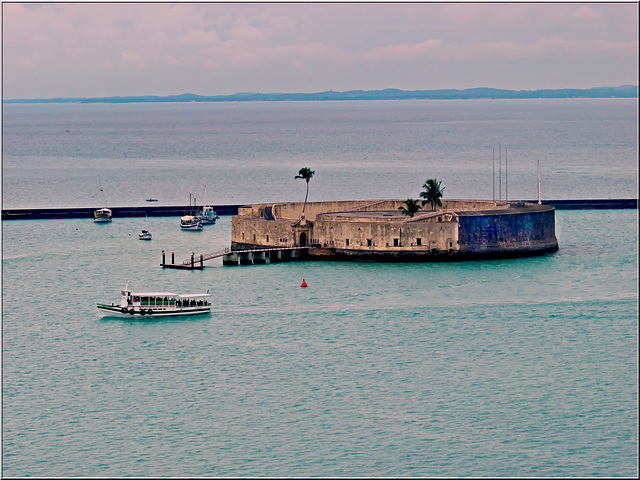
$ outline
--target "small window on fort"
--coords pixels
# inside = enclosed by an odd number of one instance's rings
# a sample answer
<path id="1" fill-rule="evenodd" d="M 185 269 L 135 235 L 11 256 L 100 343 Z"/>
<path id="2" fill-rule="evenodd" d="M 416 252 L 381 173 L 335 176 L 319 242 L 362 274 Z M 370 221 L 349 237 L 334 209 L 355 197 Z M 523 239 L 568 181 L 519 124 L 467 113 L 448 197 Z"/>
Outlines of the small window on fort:
<path id="1" fill-rule="evenodd" d="M 349 239 L 346 239 L 346 246 L 349 246 L 350 242 Z"/>
<path id="2" fill-rule="evenodd" d="M 394 245 L 395 247 L 399 246 L 399 240 L 398 238 L 394 238 Z"/>
<path id="3" fill-rule="evenodd" d="M 255 242 L 256 238 L 256 234 L 253 234 L 253 239 Z"/>
<path id="4" fill-rule="evenodd" d="M 371 247 L 372 245 L 372 239 L 367 239 L 367 246 Z"/>
<path id="5" fill-rule="evenodd" d="M 266 235 L 266 241 L 268 244 L 269 240 L 269 235 Z"/>
<path id="6" fill-rule="evenodd" d="M 422 244 L 422 239 L 420 238 L 416 238 L 416 244 L 417 246 L 421 246 Z"/>

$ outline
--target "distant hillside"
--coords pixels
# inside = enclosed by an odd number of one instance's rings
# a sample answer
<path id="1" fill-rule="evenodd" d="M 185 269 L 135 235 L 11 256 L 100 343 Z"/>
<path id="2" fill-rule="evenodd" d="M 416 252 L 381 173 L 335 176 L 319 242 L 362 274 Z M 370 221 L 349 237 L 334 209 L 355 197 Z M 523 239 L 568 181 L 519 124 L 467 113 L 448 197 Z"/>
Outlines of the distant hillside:
<path id="1" fill-rule="evenodd" d="M 330 91 L 314 93 L 239 93 L 231 95 L 205 96 L 193 94 L 187 94 L 164 96 L 140 96 L 89 98 L 16 99 L 2 101 L 6 104 L 25 103 L 105 103 L 182 102 L 275 101 L 314 101 L 337 100 L 388 100 L 411 99 L 512 99 L 547 98 L 638 98 L 638 85 L 628 85 L 615 87 L 599 87 L 587 89 L 561 89 L 523 90 L 519 91 L 488 88 L 429 90 L 406 91 L 397 89 L 371 90 L 369 91 L 357 90 L 342 92 Z"/>

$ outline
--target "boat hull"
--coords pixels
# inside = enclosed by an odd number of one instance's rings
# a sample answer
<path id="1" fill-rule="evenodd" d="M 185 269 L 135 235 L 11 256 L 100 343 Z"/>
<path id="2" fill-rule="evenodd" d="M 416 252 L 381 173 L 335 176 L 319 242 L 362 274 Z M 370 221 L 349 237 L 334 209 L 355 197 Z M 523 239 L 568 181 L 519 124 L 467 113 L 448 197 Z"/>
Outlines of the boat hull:
<path id="1" fill-rule="evenodd" d="M 113 220 L 109 217 L 103 216 L 97 216 L 95 217 L 94 218 L 94 222 L 97 223 L 107 223 L 112 221 Z"/>
<path id="2" fill-rule="evenodd" d="M 180 226 L 182 230 L 186 230 L 199 231 L 203 229 L 202 222 L 195 216 L 188 215 L 181 218 Z"/>
<path id="3" fill-rule="evenodd" d="M 185 307 L 177 308 L 179 307 L 162 309 L 163 310 L 148 308 L 150 309 L 141 309 L 138 307 L 123 307 L 116 305 L 97 304 L 97 309 L 119 316 L 152 319 L 158 317 L 186 316 L 207 314 L 211 312 L 210 306 Z"/>

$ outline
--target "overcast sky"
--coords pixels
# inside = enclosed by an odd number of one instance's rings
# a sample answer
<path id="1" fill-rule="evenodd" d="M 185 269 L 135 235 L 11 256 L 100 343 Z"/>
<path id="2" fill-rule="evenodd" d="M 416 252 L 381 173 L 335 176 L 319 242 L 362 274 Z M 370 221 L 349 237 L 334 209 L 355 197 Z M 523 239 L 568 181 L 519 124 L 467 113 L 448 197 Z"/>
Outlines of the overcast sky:
<path id="1" fill-rule="evenodd" d="M 7 3 L 2 4 L 3 46 L 3 99 L 182 94 L 223 95 L 244 92 L 308 92 L 397 88 L 407 90 L 488 87 L 523 90 L 550 88 L 584 88 L 638 84 L 638 3 L 452 3 L 261 3 L 61 3 L 57 4 Z"/>

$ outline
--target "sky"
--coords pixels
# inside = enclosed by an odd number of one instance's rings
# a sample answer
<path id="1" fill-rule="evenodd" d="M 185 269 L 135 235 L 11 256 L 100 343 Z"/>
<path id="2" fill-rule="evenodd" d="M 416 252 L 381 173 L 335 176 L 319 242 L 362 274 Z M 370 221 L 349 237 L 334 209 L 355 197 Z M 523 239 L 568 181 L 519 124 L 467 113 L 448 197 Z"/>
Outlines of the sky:
<path id="1" fill-rule="evenodd" d="M 2 3 L 2 99 L 193 94 L 224 95 L 247 92 L 284 93 L 385 89 L 422 90 L 486 87 L 519 90 L 555 88 L 584 88 L 638 84 L 638 3 L 585 2 L 553 3 L 461 3 L 378 3 L 243 3 Z"/>

